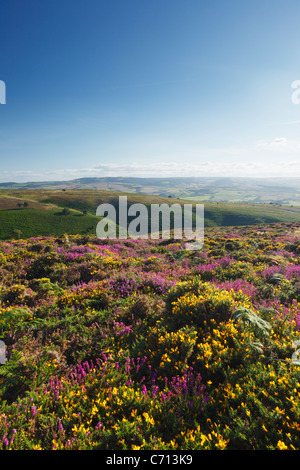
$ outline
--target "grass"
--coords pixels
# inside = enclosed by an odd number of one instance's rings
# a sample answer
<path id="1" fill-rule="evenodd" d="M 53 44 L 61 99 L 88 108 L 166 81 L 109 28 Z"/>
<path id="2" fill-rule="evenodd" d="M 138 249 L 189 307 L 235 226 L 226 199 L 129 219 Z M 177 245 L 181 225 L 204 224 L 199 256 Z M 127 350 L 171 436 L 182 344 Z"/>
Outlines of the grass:
<path id="1" fill-rule="evenodd" d="M 143 203 L 149 208 L 150 204 L 168 204 L 201 203 L 201 201 L 185 200 L 141 194 L 125 193 L 115 191 L 81 190 L 0 190 L 0 239 L 8 239 L 16 237 L 16 230 L 20 230 L 23 238 L 38 236 L 59 236 L 64 233 L 75 234 L 95 234 L 97 223 L 99 219 L 96 215 L 96 208 L 103 203 L 111 203 L 118 209 L 119 196 L 127 195 L 128 205 L 136 203 Z M 300 221 L 300 211 L 287 207 L 269 204 L 230 203 L 205 202 L 205 227 L 220 226 L 233 226 L 250 225 L 262 223 L 291 223 Z M 67 208 L 71 211 L 70 215 L 62 215 L 62 208 Z M 25 201 L 30 205 L 26 208 L 18 209 L 18 203 L 22 205 Z M 87 215 L 82 215 L 85 210 Z"/>
<path id="2" fill-rule="evenodd" d="M 89 214 L 85 216 L 72 210 L 69 215 L 63 215 L 61 210 L 44 210 L 28 208 L 22 209 L 0 210 L 0 217 L 1 222 L 0 233 L 0 238 L 4 240 L 14 238 L 19 234 L 23 238 L 27 238 L 37 236 L 61 236 L 63 233 L 74 234 L 78 233 L 83 234 L 94 234 L 98 218 Z"/>
<path id="3" fill-rule="evenodd" d="M 281 222 L 288 223 L 300 221 L 300 213 L 290 211 L 289 208 L 267 204 L 230 203 L 211 203 L 207 202 L 205 205 L 205 215 L 207 223 L 207 226 L 228 226 L 251 225 L 259 223 L 272 223 Z"/>

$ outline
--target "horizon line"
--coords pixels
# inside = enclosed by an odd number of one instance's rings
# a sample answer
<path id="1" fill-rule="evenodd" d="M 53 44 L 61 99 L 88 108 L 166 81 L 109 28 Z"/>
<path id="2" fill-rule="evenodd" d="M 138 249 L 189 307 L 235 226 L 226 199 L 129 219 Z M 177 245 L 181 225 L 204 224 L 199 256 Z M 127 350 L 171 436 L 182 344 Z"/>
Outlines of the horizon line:
<path id="1" fill-rule="evenodd" d="M 98 176 L 94 177 L 84 176 L 78 178 L 64 179 L 58 179 L 22 181 L 0 181 L 0 185 L 27 184 L 57 183 L 66 183 L 74 181 L 87 180 L 94 180 L 109 179 L 113 180 L 124 179 L 139 180 L 137 179 L 151 180 L 155 179 L 159 180 L 168 179 L 192 180 L 209 179 L 247 179 L 251 180 L 260 179 L 270 180 L 272 179 L 291 180 L 300 179 L 300 176 L 258 176 L 260 175 L 252 176 L 246 176 L 242 175 L 238 176 L 213 176 L 215 175 L 207 176 L 142 176 L 124 176 L 121 175 L 117 176 Z"/>

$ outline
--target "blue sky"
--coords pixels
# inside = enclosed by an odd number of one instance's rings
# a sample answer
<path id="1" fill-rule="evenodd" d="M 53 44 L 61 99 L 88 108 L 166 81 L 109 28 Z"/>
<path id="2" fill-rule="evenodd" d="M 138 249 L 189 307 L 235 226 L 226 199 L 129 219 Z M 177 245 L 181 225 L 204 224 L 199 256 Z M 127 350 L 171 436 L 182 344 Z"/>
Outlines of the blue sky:
<path id="1" fill-rule="evenodd" d="M 0 181 L 61 180 L 91 176 L 300 176 L 300 105 L 292 102 L 292 83 L 300 78 L 300 2 L 296 0 L 84 0 L 2 0 L 0 4 L 0 79 L 6 84 L 6 104 L 0 106 Z"/>

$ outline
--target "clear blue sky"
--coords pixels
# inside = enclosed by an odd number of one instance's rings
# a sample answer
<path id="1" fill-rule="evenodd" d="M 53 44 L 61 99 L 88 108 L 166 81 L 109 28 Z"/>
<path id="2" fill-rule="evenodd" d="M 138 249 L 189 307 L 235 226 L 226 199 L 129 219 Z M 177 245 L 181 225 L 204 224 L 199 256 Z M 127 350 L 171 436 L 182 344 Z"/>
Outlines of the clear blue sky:
<path id="1" fill-rule="evenodd" d="M 274 176 L 300 176 L 300 106 L 292 102 L 292 82 L 300 79 L 300 0 L 9 0 L 0 2 L 0 79 L 6 83 L 6 104 L 0 106 L 0 181 L 29 181 L 70 179 L 83 176 Z"/>

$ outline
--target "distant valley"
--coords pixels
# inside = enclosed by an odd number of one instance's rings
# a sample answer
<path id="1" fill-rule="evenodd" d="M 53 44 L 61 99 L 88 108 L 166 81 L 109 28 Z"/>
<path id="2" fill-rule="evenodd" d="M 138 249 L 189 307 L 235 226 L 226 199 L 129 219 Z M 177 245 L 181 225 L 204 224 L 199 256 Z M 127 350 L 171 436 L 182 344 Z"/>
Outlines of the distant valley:
<path id="1" fill-rule="evenodd" d="M 39 189 L 43 190 L 64 189 L 90 189 L 123 192 L 184 199 L 188 200 L 216 202 L 261 203 L 268 203 L 293 206 L 300 206 L 300 178 L 261 178 L 195 177 L 151 178 L 127 177 L 100 177 L 95 178 L 82 178 L 66 181 L 54 181 L 19 183 L 0 183 L 0 189 Z"/>

